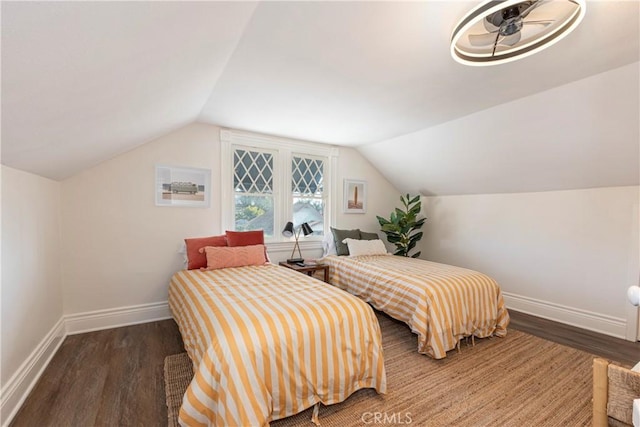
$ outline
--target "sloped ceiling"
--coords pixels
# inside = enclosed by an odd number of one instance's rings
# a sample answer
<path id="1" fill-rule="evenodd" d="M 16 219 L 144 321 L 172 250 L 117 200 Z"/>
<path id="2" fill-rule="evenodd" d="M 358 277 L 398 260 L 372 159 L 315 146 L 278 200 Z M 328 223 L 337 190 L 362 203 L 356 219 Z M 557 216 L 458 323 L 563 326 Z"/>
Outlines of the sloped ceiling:
<path id="1" fill-rule="evenodd" d="M 458 64 L 450 56 L 448 43 L 453 28 L 460 18 L 478 2 L 453 1 L 395 2 L 333 2 L 268 3 L 258 6 L 236 50 L 203 109 L 200 120 L 236 128 L 257 130 L 261 132 L 341 145 L 360 145 L 380 141 L 425 128 L 638 60 L 639 51 L 638 22 L 638 3 L 608 1 L 589 3 L 587 18 L 576 31 L 556 46 L 524 60 L 493 67 L 469 67 Z"/>
<path id="2" fill-rule="evenodd" d="M 62 179 L 194 121 L 197 117 L 234 50 L 257 3 L 193 2 L 3 2 L 2 7 L 2 162 L 7 165 L 54 179 Z"/>
<path id="3" fill-rule="evenodd" d="M 361 147 L 361 151 L 400 191 L 429 196 L 434 195 L 512 193 L 636 185 L 640 184 L 640 69 L 638 62 L 484 110 L 416 132 Z"/>
<path id="4" fill-rule="evenodd" d="M 380 2 L 179 2 L 2 2 L 2 163 L 59 180 L 193 121 L 325 143 L 356 146 L 390 177 L 394 174 L 372 152 L 394 138 L 442 124 L 638 61 L 640 52 L 639 1 L 589 1 L 585 19 L 575 32 L 550 49 L 514 63 L 482 68 L 461 66 L 450 58 L 448 41 L 455 23 L 478 1 Z M 472 157 L 482 144 L 476 144 L 465 154 Z M 406 172 L 401 161 L 392 170 Z M 447 169 L 446 163 L 440 169 L 444 181 Z"/>

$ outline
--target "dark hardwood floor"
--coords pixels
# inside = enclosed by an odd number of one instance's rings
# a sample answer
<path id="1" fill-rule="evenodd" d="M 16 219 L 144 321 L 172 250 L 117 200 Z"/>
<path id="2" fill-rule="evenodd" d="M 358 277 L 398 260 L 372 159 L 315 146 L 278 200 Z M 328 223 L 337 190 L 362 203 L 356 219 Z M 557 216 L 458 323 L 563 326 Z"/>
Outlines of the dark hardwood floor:
<path id="1" fill-rule="evenodd" d="M 173 320 L 161 321 L 69 336 L 65 340 L 11 424 L 17 426 L 167 426 L 167 419 L 163 377 L 164 357 L 185 351 L 177 326 Z"/>
<path id="2" fill-rule="evenodd" d="M 166 356 L 184 351 L 178 328 L 173 320 L 155 322 L 83 334 L 67 337 L 11 424 L 16 426 L 163 426 L 167 424 L 163 376 L 163 363 Z M 598 355 L 625 365 L 630 366 L 640 360 L 640 343 L 633 343 L 516 312 L 510 310 L 512 328 Z"/>
<path id="3" fill-rule="evenodd" d="M 544 319 L 515 311 L 509 310 L 511 321 L 509 327 L 518 330 L 561 344 L 591 353 L 629 367 L 634 365 L 640 361 L 640 342 L 633 342 L 620 339 L 583 329 Z"/>

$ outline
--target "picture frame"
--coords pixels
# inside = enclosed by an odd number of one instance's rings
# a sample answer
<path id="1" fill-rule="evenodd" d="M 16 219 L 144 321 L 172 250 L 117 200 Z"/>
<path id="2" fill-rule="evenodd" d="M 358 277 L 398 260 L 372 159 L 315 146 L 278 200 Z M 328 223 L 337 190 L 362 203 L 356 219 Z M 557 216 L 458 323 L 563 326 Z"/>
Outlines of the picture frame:
<path id="1" fill-rule="evenodd" d="M 361 214 L 366 213 L 367 203 L 367 182 L 362 180 L 344 179 L 343 202 L 343 212 L 349 214 Z"/>
<path id="2" fill-rule="evenodd" d="M 208 169 L 163 165 L 156 165 L 155 170 L 155 206 L 187 207 L 195 207 L 206 208 L 210 206 L 211 182 L 211 171 Z"/>

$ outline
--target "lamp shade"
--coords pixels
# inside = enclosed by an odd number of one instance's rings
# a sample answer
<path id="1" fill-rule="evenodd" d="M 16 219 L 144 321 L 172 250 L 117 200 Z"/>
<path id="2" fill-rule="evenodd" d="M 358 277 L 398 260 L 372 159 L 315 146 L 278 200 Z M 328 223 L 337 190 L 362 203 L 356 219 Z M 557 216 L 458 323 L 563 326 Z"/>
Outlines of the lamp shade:
<path id="1" fill-rule="evenodd" d="M 292 237 L 294 234 L 294 227 L 292 222 L 287 222 L 282 232 L 282 235 L 286 237 Z"/>
<path id="2" fill-rule="evenodd" d="M 301 225 L 301 227 L 302 231 L 305 236 L 307 236 L 313 233 L 313 230 L 306 222 Z"/>

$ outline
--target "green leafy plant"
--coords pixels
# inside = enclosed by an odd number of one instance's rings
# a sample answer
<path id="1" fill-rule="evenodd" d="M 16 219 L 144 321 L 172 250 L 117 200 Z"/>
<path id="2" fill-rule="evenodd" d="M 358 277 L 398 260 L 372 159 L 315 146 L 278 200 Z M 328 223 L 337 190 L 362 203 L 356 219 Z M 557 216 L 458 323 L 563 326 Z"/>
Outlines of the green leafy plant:
<path id="1" fill-rule="evenodd" d="M 417 243 L 423 237 L 423 232 L 418 230 L 424 225 L 426 218 L 417 219 L 421 209 L 421 203 L 419 195 L 412 198 L 408 193 L 406 196 L 401 195 L 400 199 L 405 209 L 396 208 L 391 214 L 389 219 L 377 216 L 378 221 L 381 226 L 381 230 L 387 235 L 387 240 L 396 246 L 396 251 L 394 255 L 409 257 L 409 252 L 414 249 Z M 417 258 L 422 253 L 419 251 L 410 257 Z"/>

